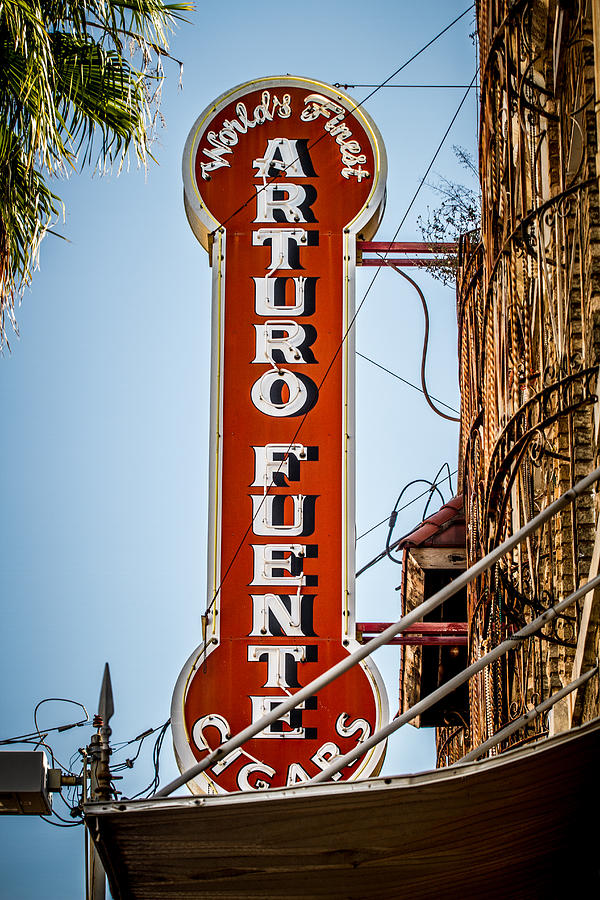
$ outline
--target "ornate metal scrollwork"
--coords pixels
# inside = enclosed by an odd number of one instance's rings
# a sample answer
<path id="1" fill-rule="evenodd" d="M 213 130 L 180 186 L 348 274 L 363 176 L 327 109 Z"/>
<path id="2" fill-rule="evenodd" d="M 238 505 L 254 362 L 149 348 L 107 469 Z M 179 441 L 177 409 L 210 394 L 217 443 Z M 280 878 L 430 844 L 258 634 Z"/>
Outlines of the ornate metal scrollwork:
<path id="1" fill-rule="evenodd" d="M 507 499 L 519 467 L 531 443 L 553 423 L 585 405 L 596 401 L 595 382 L 598 372 L 597 367 L 591 367 L 568 376 L 546 387 L 527 401 L 507 423 L 496 443 L 488 467 L 484 519 L 488 524 L 488 548 L 499 543 L 506 512 Z"/>
<path id="2" fill-rule="evenodd" d="M 461 397 L 461 470 L 467 520 L 467 552 L 470 565 L 558 496 L 590 457 L 592 418 L 590 409 L 595 397 L 600 329 L 592 302 L 600 274 L 594 229 L 598 214 L 595 118 L 590 107 L 593 55 L 590 5 L 578 0 L 567 6 L 528 0 L 496 3 L 484 0 L 477 6 L 481 47 L 481 125 L 482 221 L 480 245 L 467 240 L 460 259 L 457 292 L 459 323 Z M 593 541 L 592 500 L 588 497 L 569 505 L 553 523 L 521 545 L 501 566 L 478 579 L 468 591 L 471 657 L 478 657 L 489 642 L 521 625 L 585 578 Z M 548 696 L 551 666 L 567 668 L 578 628 L 577 614 L 545 626 L 542 635 L 521 645 L 503 674 L 472 680 L 470 738 L 475 745 L 538 697 Z M 544 731 L 540 723 L 510 743 L 534 739 Z M 554 43 L 541 37 L 555 34 Z M 560 14 L 560 34 L 554 28 Z"/>

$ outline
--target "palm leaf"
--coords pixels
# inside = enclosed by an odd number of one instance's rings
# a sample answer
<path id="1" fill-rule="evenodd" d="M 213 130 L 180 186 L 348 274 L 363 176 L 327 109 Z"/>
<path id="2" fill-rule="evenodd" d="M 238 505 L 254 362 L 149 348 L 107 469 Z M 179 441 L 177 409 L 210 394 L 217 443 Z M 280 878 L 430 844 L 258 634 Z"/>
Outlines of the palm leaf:
<path id="1" fill-rule="evenodd" d="M 149 87 L 162 81 L 161 57 L 168 54 L 167 37 L 183 13 L 192 9 L 188 3 L 164 3 L 159 0 L 0 0 L 0 349 L 7 341 L 7 319 L 16 328 L 13 306 L 27 284 L 38 261 L 40 242 L 62 208 L 60 200 L 47 186 L 46 177 L 92 161 L 94 156 L 100 169 L 122 161 L 132 146 L 139 161 L 146 161 L 153 120 L 152 99 L 159 100 L 159 91 Z M 126 56 L 124 49 L 134 44 L 135 57 Z"/>

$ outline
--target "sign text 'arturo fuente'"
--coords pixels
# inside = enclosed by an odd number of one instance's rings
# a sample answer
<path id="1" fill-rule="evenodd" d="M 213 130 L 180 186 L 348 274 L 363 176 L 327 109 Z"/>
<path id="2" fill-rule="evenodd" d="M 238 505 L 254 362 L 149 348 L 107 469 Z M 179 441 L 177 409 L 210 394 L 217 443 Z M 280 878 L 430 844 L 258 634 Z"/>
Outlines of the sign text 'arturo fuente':
<path id="1" fill-rule="evenodd" d="M 356 649 L 354 594 L 354 365 L 353 328 L 356 238 L 369 239 L 377 227 L 384 203 L 386 166 L 383 143 L 372 121 L 348 96 L 323 83 L 288 75 L 252 81 L 225 93 L 199 117 L 188 138 L 183 164 L 185 206 L 192 229 L 209 254 L 213 272 L 210 518 L 207 603 L 201 642 L 184 667 L 173 694 L 172 723 L 178 764 L 186 769 Z M 384 724 L 387 714 L 385 688 L 374 664 L 366 660 L 202 773 L 191 786 L 194 791 L 227 792 L 293 785 L 314 777 L 337 755 L 346 753 Z M 385 750 L 378 744 L 335 777 L 347 780 L 378 772 Z"/>

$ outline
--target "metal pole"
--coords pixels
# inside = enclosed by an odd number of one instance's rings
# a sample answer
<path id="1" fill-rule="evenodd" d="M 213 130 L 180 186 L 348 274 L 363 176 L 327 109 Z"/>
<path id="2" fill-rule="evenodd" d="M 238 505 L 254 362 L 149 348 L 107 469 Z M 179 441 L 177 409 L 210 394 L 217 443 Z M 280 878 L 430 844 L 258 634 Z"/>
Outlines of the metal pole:
<path id="1" fill-rule="evenodd" d="M 347 765 L 364 754 L 368 750 L 452 692 L 492 662 L 499 658 L 560 614 L 570 605 L 600 584 L 600 574 L 569 596 L 545 611 L 535 619 L 447 682 L 368 738 L 358 744 L 354 749 L 339 757 L 320 773 L 305 784 L 319 783 L 327 780 Z"/>
<path id="2" fill-rule="evenodd" d="M 97 850 L 92 838 L 91 832 L 88 831 L 89 851 L 89 892 L 90 900 L 105 900 L 106 894 L 106 885 L 105 872 Z M 91 758 L 90 786 L 91 790 L 91 798 L 96 801 L 102 798 L 98 789 L 98 772 L 100 765 L 100 735 L 97 733 L 92 736 L 89 749 Z"/>
<path id="3" fill-rule="evenodd" d="M 105 663 L 98 707 L 98 715 L 94 717 L 94 724 L 97 728 L 97 732 L 92 736 L 89 749 L 91 758 L 91 796 L 95 801 L 108 802 L 111 797 L 110 757 L 111 753 L 110 744 L 111 729 L 108 723 L 114 712 L 114 704 L 109 664 Z M 90 833 L 89 880 L 90 900 L 105 900 L 106 894 L 106 874 L 96 847 Z"/>
<path id="4" fill-rule="evenodd" d="M 85 879 L 85 900 L 90 900 L 90 853 L 92 846 L 92 838 L 87 828 L 84 828 L 84 857 Z M 82 799 L 84 807 L 88 799 L 88 757 L 87 752 L 84 752 L 83 759 L 83 778 Z"/>
<path id="5" fill-rule="evenodd" d="M 165 797 L 220 760 L 301 703 L 342 675 L 360 661 L 388 642 L 407 627 L 420 620 L 490 568 L 506 553 L 536 530 L 566 505 L 574 500 L 600 478 L 600 468 L 597 468 L 547 507 L 509 538 L 439 591 L 377 636 L 282 702 L 275 708 L 212 751 L 200 762 L 191 767 L 156 793 L 155 798 Z M 366 751 L 365 741 L 359 745 L 359 756 Z M 319 774 L 317 780 L 324 780 Z"/>
<path id="6" fill-rule="evenodd" d="M 552 708 L 557 702 L 588 681 L 598 670 L 598 664 L 578 678 L 571 682 L 503 728 L 480 745 L 465 755 L 452 766 L 458 766 L 476 759 L 546 711 Z"/>

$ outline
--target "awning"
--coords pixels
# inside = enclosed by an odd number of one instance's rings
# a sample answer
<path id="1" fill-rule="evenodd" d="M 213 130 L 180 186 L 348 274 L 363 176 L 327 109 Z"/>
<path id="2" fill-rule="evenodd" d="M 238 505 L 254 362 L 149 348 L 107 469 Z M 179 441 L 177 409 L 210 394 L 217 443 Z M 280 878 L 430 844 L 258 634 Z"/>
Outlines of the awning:
<path id="1" fill-rule="evenodd" d="M 481 762 L 404 777 L 379 778 L 356 783 L 327 784 L 242 794 L 86 805 L 85 819 L 109 876 L 112 893 L 116 900 L 178 900 L 232 898 L 307 900 L 314 898 L 434 900 L 532 900 L 562 896 L 595 896 L 598 885 L 598 816 L 600 793 L 600 719 L 581 728 Z"/>

